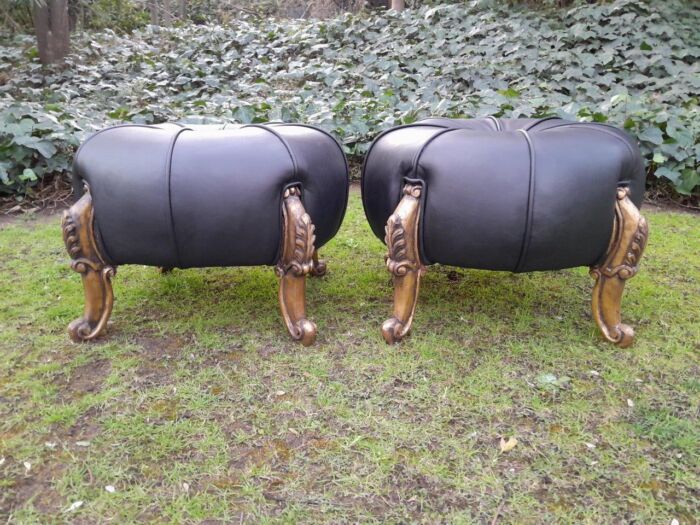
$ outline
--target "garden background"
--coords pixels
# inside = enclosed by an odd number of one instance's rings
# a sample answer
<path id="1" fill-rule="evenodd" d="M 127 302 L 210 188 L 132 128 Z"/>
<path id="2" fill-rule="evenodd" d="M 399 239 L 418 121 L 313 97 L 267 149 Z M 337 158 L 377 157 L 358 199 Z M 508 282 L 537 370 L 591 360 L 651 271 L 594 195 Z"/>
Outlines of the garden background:
<path id="1" fill-rule="evenodd" d="M 373 137 L 384 128 L 434 115 L 465 118 L 492 115 L 506 118 L 551 116 L 610 123 L 622 127 L 638 138 L 647 163 L 653 190 L 693 204 L 700 191 L 700 36 L 700 11 L 697 2 L 624 0 L 564 8 L 513 4 L 492 0 L 479 0 L 456 4 L 425 5 L 399 13 L 363 9 L 326 19 L 282 19 L 267 15 L 293 10 L 294 4 L 221 4 L 231 9 L 194 2 L 184 19 L 168 19 L 172 27 L 152 26 L 147 11 L 125 1 L 103 0 L 88 4 L 94 10 L 75 12 L 75 24 L 84 24 L 71 35 L 72 51 L 63 65 L 47 69 L 39 63 L 36 39 L 28 34 L 6 32 L 0 40 L 0 193 L 22 194 L 45 178 L 69 171 L 71 156 L 80 141 L 96 129 L 124 122 L 155 123 L 175 120 L 192 123 L 216 121 L 253 122 L 296 120 L 318 125 L 338 136 L 350 156 L 358 163 Z M 15 0 L 2 0 L 25 26 L 31 19 Z"/>

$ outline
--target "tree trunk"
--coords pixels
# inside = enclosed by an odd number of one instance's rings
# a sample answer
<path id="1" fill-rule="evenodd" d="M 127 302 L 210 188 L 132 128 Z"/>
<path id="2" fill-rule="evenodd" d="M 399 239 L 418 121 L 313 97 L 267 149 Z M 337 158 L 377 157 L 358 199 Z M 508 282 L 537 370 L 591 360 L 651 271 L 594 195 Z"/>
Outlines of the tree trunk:
<path id="1" fill-rule="evenodd" d="M 405 0 L 391 0 L 391 9 L 392 9 L 399 12 L 404 10 L 405 6 Z"/>
<path id="2" fill-rule="evenodd" d="M 161 0 L 161 25 L 167 27 L 172 26 L 172 8 L 170 0 Z"/>
<path id="3" fill-rule="evenodd" d="M 45 65 L 61 62 L 69 52 L 70 42 L 68 0 L 46 0 L 43 5 L 32 3 L 32 16 L 36 34 L 40 61 Z"/>
<path id="4" fill-rule="evenodd" d="M 391 8 L 390 3 L 391 5 L 391 0 L 366 0 L 366 4 L 369 8 L 374 9 L 387 9 Z"/>
<path id="5" fill-rule="evenodd" d="M 187 15 L 187 0 L 178 0 L 178 14 L 179 18 L 183 21 L 186 19 Z"/>
<path id="6" fill-rule="evenodd" d="M 158 5 L 157 0 L 148 0 L 148 8 L 150 15 L 150 21 L 152 25 L 159 25 L 159 18 Z"/>

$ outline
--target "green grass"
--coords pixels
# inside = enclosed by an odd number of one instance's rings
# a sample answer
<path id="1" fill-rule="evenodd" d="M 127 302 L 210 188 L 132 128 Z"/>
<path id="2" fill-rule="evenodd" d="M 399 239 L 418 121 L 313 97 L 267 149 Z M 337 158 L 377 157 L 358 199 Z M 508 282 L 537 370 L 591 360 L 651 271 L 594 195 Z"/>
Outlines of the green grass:
<path id="1" fill-rule="evenodd" d="M 330 266 L 326 278 L 308 280 L 308 309 L 319 328 L 318 342 L 308 349 L 290 342 L 278 313 L 275 275 L 269 267 L 189 270 L 162 276 L 151 267 L 121 267 L 115 280 L 116 303 L 108 335 L 95 344 L 70 344 L 64 328 L 83 308 L 79 276 L 68 268 L 57 219 L 20 221 L 0 228 L 0 462 L 0 518 L 15 523 L 217 523 L 371 522 L 528 523 L 696 523 L 700 514 L 700 216 L 646 209 L 652 233 L 640 274 L 628 282 L 623 317 L 637 329 L 637 343 L 624 351 L 601 341 L 588 312 L 592 282 L 585 269 L 518 275 L 432 266 L 424 278 L 413 334 L 397 347 L 385 346 L 378 329 L 390 310 L 391 286 L 383 262 L 384 246 L 370 234 L 355 191 L 341 233 L 321 251 Z M 510 452 L 500 452 L 499 439 L 513 437 L 519 442 Z"/>

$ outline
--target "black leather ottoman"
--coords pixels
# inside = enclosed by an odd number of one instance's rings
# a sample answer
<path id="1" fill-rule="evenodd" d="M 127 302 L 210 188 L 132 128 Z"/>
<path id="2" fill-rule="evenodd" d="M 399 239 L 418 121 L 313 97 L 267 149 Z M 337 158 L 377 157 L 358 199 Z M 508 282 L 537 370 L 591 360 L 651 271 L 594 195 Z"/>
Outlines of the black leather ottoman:
<path id="1" fill-rule="evenodd" d="M 113 300 L 111 281 L 118 264 L 156 265 L 164 269 L 221 266 L 274 265 L 280 278 L 279 298 L 283 317 L 293 338 L 307 345 L 315 341 L 316 327 L 305 316 L 305 274 L 324 274 L 326 265 L 317 258 L 317 250 L 334 236 L 340 225 L 348 202 L 348 168 L 341 146 L 328 134 L 310 126 L 287 124 L 232 126 L 183 126 L 168 124 L 155 126 L 133 125 L 116 126 L 96 133 L 81 146 L 74 160 L 74 183 L 80 199 L 63 217 L 64 242 L 73 260 L 72 267 L 82 275 L 86 301 L 84 315 L 70 324 L 69 333 L 75 341 L 94 339 L 102 332 L 111 313 Z"/>
<path id="2" fill-rule="evenodd" d="M 593 315 L 606 339 L 625 347 L 633 342 L 634 331 L 620 321 L 620 303 L 625 281 L 635 274 L 648 237 L 647 223 L 637 210 L 643 199 L 645 171 L 636 143 L 622 131 L 606 125 L 550 119 L 504 119 L 489 118 L 474 120 L 430 119 L 385 131 L 374 141 L 365 160 L 362 179 L 363 207 L 373 230 L 388 246 L 387 266 L 394 277 L 394 314 L 381 328 L 388 343 L 402 339 L 410 329 L 417 298 L 420 276 L 425 266 L 434 263 L 470 268 L 521 272 L 589 266 L 596 282 L 593 294 Z"/>

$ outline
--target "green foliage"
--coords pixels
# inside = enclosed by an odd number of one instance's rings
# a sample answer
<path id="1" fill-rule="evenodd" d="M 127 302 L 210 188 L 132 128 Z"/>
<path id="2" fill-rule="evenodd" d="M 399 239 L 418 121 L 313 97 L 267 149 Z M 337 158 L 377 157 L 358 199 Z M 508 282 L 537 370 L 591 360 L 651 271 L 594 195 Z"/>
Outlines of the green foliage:
<path id="1" fill-rule="evenodd" d="M 230 27 L 207 25 L 165 29 L 151 26 L 124 37 L 109 31 L 76 37 L 69 68 L 41 75 L 35 60 L 30 60 L 32 38 L 17 37 L 1 49 L 0 74 L 9 78 L 0 89 L 0 103 L 37 112 L 48 103 L 56 110 L 64 139 L 56 139 L 56 150 L 68 152 L 89 128 L 79 122 L 100 127 L 125 121 L 150 123 L 168 120 L 259 122 L 269 120 L 300 120 L 321 126 L 339 137 L 350 155 L 363 155 L 373 137 L 382 129 L 431 115 L 458 117 L 538 117 L 552 115 L 614 124 L 637 136 L 651 172 L 670 181 L 681 194 L 700 193 L 699 37 L 700 5 L 679 0 L 664 2 L 621 0 L 608 4 L 579 6 L 569 10 L 517 9 L 492 0 L 475 0 L 465 4 L 436 6 L 378 16 L 346 15 L 330 20 L 276 20 L 244 18 Z M 40 159 L 34 155 L 32 162 L 14 161 L 13 174 L 34 167 Z M 15 144 L 2 127 L 0 142 Z"/>
<path id="2" fill-rule="evenodd" d="M 31 30 L 33 27 L 32 23 L 31 6 L 32 2 L 29 0 L 0 0 L 0 33 L 4 31 L 12 31 Z"/>
<path id="3" fill-rule="evenodd" d="M 130 0 L 95 0 L 89 3 L 85 2 L 88 9 L 87 23 L 90 28 L 95 29 L 103 29 L 107 28 L 125 32 L 130 32 L 138 28 L 142 28 L 149 23 L 150 19 L 148 12 L 141 6 Z"/>
<path id="4" fill-rule="evenodd" d="M 64 171 L 68 168 L 74 147 L 78 145 L 81 130 L 70 115 L 61 113 L 55 105 L 49 104 L 43 107 L 37 104 L 15 103 L 0 109 L 0 194 L 24 191 L 37 183 L 45 175 Z"/>

